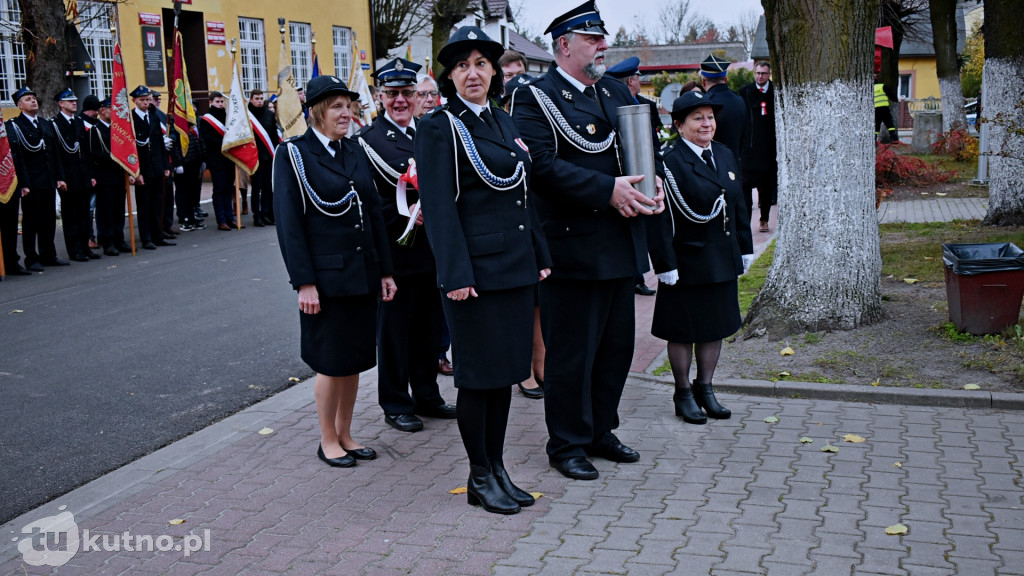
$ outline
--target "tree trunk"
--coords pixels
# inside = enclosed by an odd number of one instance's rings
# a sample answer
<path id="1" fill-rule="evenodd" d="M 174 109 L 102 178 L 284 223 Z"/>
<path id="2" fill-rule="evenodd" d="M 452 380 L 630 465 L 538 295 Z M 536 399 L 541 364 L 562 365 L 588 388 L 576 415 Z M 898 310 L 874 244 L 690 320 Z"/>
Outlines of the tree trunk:
<path id="1" fill-rule="evenodd" d="M 432 37 L 432 64 L 436 78 L 439 78 L 444 67 L 441 63 L 437 61 L 437 56 L 440 50 L 448 41 L 453 27 L 465 17 L 469 8 L 471 0 L 435 0 L 433 8 L 432 19 L 433 30 Z"/>
<path id="2" fill-rule="evenodd" d="M 68 86 L 65 74 L 69 57 L 68 45 L 64 37 L 65 21 L 65 8 L 62 0 L 20 0 L 22 19 L 21 33 L 26 57 L 26 82 L 36 93 L 40 106 L 40 114 L 46 117 L 56 115 L 58 108 L 52 97 Z"/>
<path id="3" fill-rule="evenodd" d="M 761 326 L 781 335 L 797 332 L 855 328 L 881 319 L 881 263 L 875 205 L 872 75 L 874 30 L 877 16 L 877 0 L 835 0 L 824 4 L 799 0 L 762 0 L 766 15 L 768 40 L 774 64 L 773 76 L 777 82 L 776 116 L 779 169 L 779 226 L 773 266 L 746 319 L 748 333 Z"/>
<path id="4" fill-rule="evenodd" d="M 1016 0 L 988 0 L 985 4 L 985 59 L 982 94 L 984 102 L 984 116 L 990 123 L 990 152 L 989 208 L 983 224 L 999 226 L 1024 226 L 1024 131 L 1024 36 L 1020 35 L 1024 27 L 1024 11 Z"/>
<path id="5" fill-rule="evenodd" d="M 936 57 L 936 65 L 942 102 L 943 122 L 943 132 L 948 133 L 957 129 L 966 129 L 967 125 L 957 52 L 957 0 L 930 0 L 930 11 L 933 45 Z"/>

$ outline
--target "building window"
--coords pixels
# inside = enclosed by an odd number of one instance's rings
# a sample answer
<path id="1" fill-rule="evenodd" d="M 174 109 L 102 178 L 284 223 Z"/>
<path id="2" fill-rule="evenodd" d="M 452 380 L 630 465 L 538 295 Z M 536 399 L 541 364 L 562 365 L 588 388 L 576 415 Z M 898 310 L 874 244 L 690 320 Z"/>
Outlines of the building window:
<path id="1" fill-rule="evenodd" d="M 353 51 L 351 29 L 346 27 L 333 26 L 333 39 L 334 61 L 335 74 L 347 82 L 351 77 L 351 73 L 353 65 Z"/>
<path id="2" fill-rule="evenodd" d="M 87 74 L 89 81 L 89 92 L 101 99 L 111 95 L 113 74 L 112 68 L 114 44 L 115 40 L 110 30 L 111 16 L 113 9 L 113 5 L 94 1 L 78 3 L 80 11 L 79 24 L 82 39 L 85 47 L 92 59 L 95 68 Z"/>
<path id="3" fill-rule="evenodd" d="M 912 89 L 911 91 L 912 75 L 910 74 L 900 74 L 898 84 L 898 96 L 900 100 L 904 100 L 911 99 Z"/>
<path id="4" fill-rule="evenodd" d="M 264 24 L 261 19 L 239 17 L 239 48 L 242 88 L 246 95 L 255 89 L 267 89 L 267 75 L 265 57 Z"/>
<path id="5" fill-rule="evenodd" d="M 304 86 L 310 79 L 312 68 L 312 61 L 311 24 L 291 22 L 289 26 L 289 34 L 292 70 L 297 86 Z"/>
<path id="6" fill-rule="evenodd" d="M 4 104 L 14 104 L 10 95 L 26 83 L 26 75 L 25 58 L 23 44 L 20 39 L 20 8 L 16 0 L 0 0 L 0 89 Z"/>
<path id="7" fill-rule="evenodd" d="M 508 31 L 507 27 L 504 25 L 500 25 L 501 43 L 507 50 L 509 46 Z"/>

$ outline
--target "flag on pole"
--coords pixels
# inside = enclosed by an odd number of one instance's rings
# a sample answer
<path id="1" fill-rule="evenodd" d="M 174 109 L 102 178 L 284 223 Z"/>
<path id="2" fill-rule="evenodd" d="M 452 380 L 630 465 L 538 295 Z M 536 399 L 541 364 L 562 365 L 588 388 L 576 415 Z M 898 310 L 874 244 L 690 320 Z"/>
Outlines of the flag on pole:
<path id="1" fill-rule="evenodd" d="M 290 58 L 285 43 L 282 38 L 279 60 L 281 67 L 278 73 L 279 96 L 276 105 L 276 112 L 279 123 L 282 129 L 282 139 L 302 135 L 307 130 L 307 124 L 303 114 L 301 103 L 298 96 L 295 80 L 290 63 Z"/>
<path id="2" fill-rule="evenodd" d="M 413 60 L 412 58 L 411 45 L 407 45 L 406 57 L 404 58 L 408 61 L 412 62 Z"/>
<path id="3" fill-rule="evenodd" d="M 353 33 L 353 56 L 350 76 L 348 84 L 350 90 L 359 94 L 361 105 L 361 114 L 364 125 L 370 124 L 376 116 L 377 110 L 373 100 L 365 74 L 359 63 L 359 49 Z"/>
<path id="4" fill-rule="evenodd" d="M 4 204 L 8 203 L 17 187 L 17 179 L 14 161 L 12 155 L 9 141 L 7 136 L 5 123 L 0 122 L 0 203 Z"/>
<path id="5" fill-rule="evenodd" d="M 435 79 L 436 80 L 431 63 L 431 58 L 428 56 L 425 58 L 427 73 L 431 79 Z"/>
<path id="6" fill-rule="evenodd" d="M 112 84 L 111 147 L 111 158 L 125 169 L 130 176 L 138 178 L 140 171 L 140 167 L 133 125 L 128 102 L 128 94 L 124 70 L 119 43 L 115 43 L 114 50 L 112 72 L 113 77 Z"/>
<path id="7" fill-rule="evenodd" d="M 247 174 L 252 175 L 259 166 L 258 151 L 250 122 L 249 113 L 242 93 L 237 64 L 233 58 L 233 78 L 226 108 L 225 132 L 223 137 L 222 152 L 227 156 Z"/>
<path id="8" fill-rule="evenodd" d="M 168 114 L 170 122 L 178 133 L 183 156 L 187 153 L 189 139 L 188 134 L 189 124 L 197 124 L 196 113 L 192 103 L 191 91 L 188 83 L 187 72 L 182 53 L 182 37 L 179 30 L 175 29 L 175 35 L 173 51 L 173 70 L 172 89 L 168 103 Z"/>
<path id="9" fill-rule="evenodd" d="M 316 53 L 315 46 L 312 50 L 313 59 L 312 57 L 312 67 L 310 79 L 315 78 L 321 75 L 318 62 L 318 57 Z"/>

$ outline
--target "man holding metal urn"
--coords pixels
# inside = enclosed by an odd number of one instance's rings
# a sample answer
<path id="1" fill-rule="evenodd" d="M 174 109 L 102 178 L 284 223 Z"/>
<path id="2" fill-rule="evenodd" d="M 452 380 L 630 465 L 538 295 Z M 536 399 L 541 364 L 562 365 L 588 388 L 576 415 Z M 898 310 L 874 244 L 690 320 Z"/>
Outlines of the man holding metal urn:
<path id="1" fill-rule="evenodd" d="M 546 75 L 525 89 L 516 90 L 511 113 L 533 160 L 532 190 L 537 193 L 537 208 L 549 245 L 553 264 L 551 277 L 540 285 L 541 316 L 547 352 L 545 367 L 545 411 L 549 437 L 547 451 L 551 465 L 568 478 L 594 480 L 600 474 L 586 456 L 596 456 L 616 462 L 635 462 L 641 456 L 612 434 L 618 423 L 617 408 L 632 358 L 634 343 L 634 276 L 649 270 L 644 217 L 664 210 L 660 179 L 629 170 L 624 161 L 635 145 L 648 146 L 649 166 L 653 167 L 653 141 L 649 123 L 638 140 L 630 143 L 616 128 L 618 110 L 636 104 L 627 88 L 618 81 L 603 78 L 606 29 L 593 0 L 589 0 L 555 19 L 546 31 L 555 41 L 555 63 Z M 647 196 L 632 186 L 646 179 L 651 186 Z"/>

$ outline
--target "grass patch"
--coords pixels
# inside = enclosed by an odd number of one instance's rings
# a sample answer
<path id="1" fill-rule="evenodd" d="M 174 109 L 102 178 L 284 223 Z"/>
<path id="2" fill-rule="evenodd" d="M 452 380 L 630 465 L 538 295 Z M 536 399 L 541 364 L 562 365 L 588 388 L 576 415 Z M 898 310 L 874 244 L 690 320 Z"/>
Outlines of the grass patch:
<path id="1" fill-rule="evenodd" d="M 882 262 L 882 272 L 884 276 L 892 275 L 895 279 L 914 278 L 921 282 L 944 283 L 944 266 L 942 260 L 942 243 L 995 243 L 1012 242 L 1018 246 L 1024 246 L 1024 228 L 1000 228 L 982 227 L 977 220 L 959 221 L 949 222 L 925 223 L 896 223 L 879 225 Z"/>
<path id="2" fill-rule="evenodd" d="M 775 240 L 772 240 L 763 253 L 751 266 L 747 273 L 739 277 L 738 282 L 739 297 L 741 316 L 746 316 L 752 302 L 759 292 L 766 281 L 767 274 L 773 262 L 774 256 Z"/>
<path id="3" fill-rule="evenodd" d="M 977 160 L 967 161 L 957 161 L 950 156 L 946 155 L 922 154 L 904 154 L 904 156 L 917 158 L 930 165 L 934 165 L 938 168 L 944 171 L 952 171 L 957 172 L 954 180 L 959 181 L 970 180 L 977 175 Z"/>
<path id="4" fill-rule="evenodd" d="M 805 333 L 804 338 L 804 343 L 807 344 L 812 345 L 820 343 L 822 340 L 821 334 L 817 333 Z"/>

